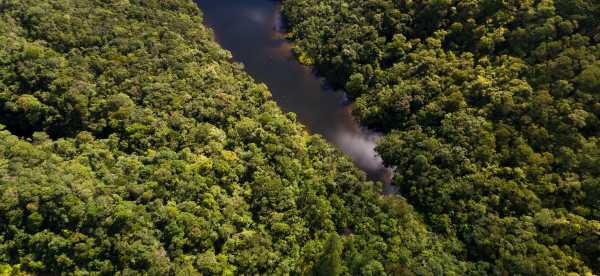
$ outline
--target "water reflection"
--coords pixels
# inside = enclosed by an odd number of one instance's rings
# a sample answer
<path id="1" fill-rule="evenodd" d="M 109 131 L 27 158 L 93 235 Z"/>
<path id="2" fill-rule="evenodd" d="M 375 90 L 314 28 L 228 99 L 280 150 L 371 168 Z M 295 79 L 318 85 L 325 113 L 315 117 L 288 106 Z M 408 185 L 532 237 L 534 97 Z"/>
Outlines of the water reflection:
<path id="1" fill-rule="evenodd" d="M 307 126 L 311 132 L 320 134 L 352 158 L 357 166 L 367 172 L 371 179 L 390 183 L 391 171 L 383 166 L 381 158 L 377 156 L 374 147 L 380 135 L 360 127 L 351 117 L 351 109 L 343 92 L 330 90 L 321 78 L 316 77 L 309 67 L 299 64 L 293 57 L 291 44 L 285 39 L 285 35 L 282 31 L 278 2 L 266 0 L 199 0 L 198 3 L 204 13 L 206 23 L 213 29 L 220 44 L 232 52 L 235 61 L 242 62 L 250 75 L 269 86 L 275 100 L 284 111 L 296 113 L 298 120 Z M 388 192 L 394 192 L 387 184 L 384 189 Z"/>

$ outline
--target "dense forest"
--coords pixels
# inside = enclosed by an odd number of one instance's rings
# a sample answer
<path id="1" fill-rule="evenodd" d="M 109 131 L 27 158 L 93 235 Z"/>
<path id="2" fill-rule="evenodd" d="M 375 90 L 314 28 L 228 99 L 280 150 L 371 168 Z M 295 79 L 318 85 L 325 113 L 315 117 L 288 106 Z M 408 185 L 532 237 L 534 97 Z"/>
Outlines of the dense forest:
<path id="1" fill-rule="evenodd" d="M 271 99 L 268 88 L 248 77 L 241 64 L 231 63 L 231 55 L 215 43 L 212 31 L 203 26 L 202 15 L 193 0 L 0 0 L 0 274 L 154 275 L 308 274 L 312 275 L 461 274 L 472 267 L 451 254 L 461 248 L 459 240 L 443 239 L 427 227 L 406 200 L 399 196 L 381 196 L 381 184 L 371 182 L 349 159 L 318 136 L 308 134 L 292 114 L 284 114 Z M 585 227 L 590 227 L 583 218 L 573 215 Z"/>
<path id="2" fill-rule="evenodd" d="M 600 2 L 595 0 L 285 0 L 283 5 L 290 38 L 297 44 L 295 49 L 301 62 L 315 65 L 319 72 L 336 85 L 344 88 L 355 101 L 354 115 L 363 124 L 386 133 L 377 148 L 387 165 L 396 169 L 394 183 L 440 238 L 459 242 L 452 252 L 473 274 L 528 275 L 600 274 Z"/>
<path id="3" fill-rule="evenodd" d="M 585 275 L 600 274 L 600 2 L 593 0 L 283 0 L 283 12 L 300 61 L 313 66 L 332 83 L 345 89 L 354 101 L 354 115 L 362 124 L 385 133 L 376 148 L 388 166 L 396 169 L 393 184 L 399 188 L 399 195 L 382 196 L 380 183 L 373 183 L 345 156 L 319 136 L 309 134 L 292 113 L 281 112 L 266 86 L 255 81 L 216 43 L 212 31 L 203 25 L 203 17 L 194 0 L 0 0 L 0 275 L 50 274 L 151 275 L 286 275 Z"/>

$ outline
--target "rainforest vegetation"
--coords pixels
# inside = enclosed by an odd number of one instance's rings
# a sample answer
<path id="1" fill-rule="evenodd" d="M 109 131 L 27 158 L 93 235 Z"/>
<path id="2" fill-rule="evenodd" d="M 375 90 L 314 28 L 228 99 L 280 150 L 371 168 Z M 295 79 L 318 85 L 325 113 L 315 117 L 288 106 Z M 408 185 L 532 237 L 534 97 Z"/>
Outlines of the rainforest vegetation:
<path id="1" fill-rule="evenodd" d="M 444 239 L 430 230 L 401 196 L 381 196 L 381 184 L 371 182 L 343 155 L 317 135 L 310 135 L 295 119 L 295 114 L 284 114 L 270 97 L 267 87 L 251 79 L 214 40 L 212 31 L 203 26 L 202 14 L 192 0 L 0 0 L 0 275 L 38 274 L 43 275 L 199 275 L 266 274 L 358 275 L 409 274 L 422 275 L 461 274 L 469 269 L 469 264 L 451 255 L 463 246 L 456 240 Z M 591 227 L 584 218 L 571 215 L 585 227 Z"/>
<path id="2" fill-rule="evenodd" d="M 354 115 L 361 123 L 385 133 L 377 148 L 387 165 L 397 170 L 393 183 L 423 217 L 430 228 L 438 237 L 459 242 L 452 252 L 474 274 L 519 275 L 552 275 L 600 273 L 600 1 L 590 0 L 285 0 L 283 12 L 300 61 L 315 66 L 329 81 L 346 90 L 355 101 Z"/>
<path id="3" fill-rule="evenodd" d="M 354 115 L 362 124 L 385 133 L 377 148 L 387 165 L 395 169 L 393 184 L 399 188 L 399 195 L 381 195 L 381 183 L 373 183 L 345 156 L 319 136 L 309 134 L 292 113 L 283 113 L 273 100 L 267 87 L 248 76 L 241 65 L 231 61 L 231 54 L 219 46 L 193 0 L 0 0 L 0 275 L 55 274 L 132 275 L 286 275 L 585 275 L 600 274 L 600 2 L 591 0 L 283 0 L 283 12 L 300 61 L 312 65 L 333 84 L 345 89 L 354 101 Z"/>

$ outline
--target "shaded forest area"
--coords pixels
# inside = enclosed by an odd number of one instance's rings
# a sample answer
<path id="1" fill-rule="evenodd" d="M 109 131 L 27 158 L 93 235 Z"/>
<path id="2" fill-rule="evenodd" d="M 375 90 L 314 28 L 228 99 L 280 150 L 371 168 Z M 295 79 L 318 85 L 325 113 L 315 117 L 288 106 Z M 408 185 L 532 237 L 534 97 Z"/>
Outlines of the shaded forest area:
<path id="1" fill-rule="evenodd" d="M 230 63 L 231 55 L 215 43 L 212 32 L 203 26 L 201 12 L 191 0 L 0 0 L 0 209 L 0 274 L 157 275 L 307 274 L 326 275 L 352 274 L 381 275 L 385 273 L 427 275 L 447 273 L 462 274 L 469 266 L 452 255 L 460 244 L 432 233 L 402 197 L 382 197 L 380 184 L 374 184 L 344 156 L 318 136 L 309 135 L 292 114 L 284 114 L 271 99 L 267 88 L 251 79 L 238 64 Z"/>
<path id="2" fill-rule="evenodd" d="M 435 233 L 449 240 L 459 240 L 452 253 L 467 265 L 471 274 L 520 275 L 551 275 L 600 273 L 600 2 L 591 0 L 284 0 L 284 13 L 300 62 L 314 65 L 328 80 L 345 89 L 355 101 L 354 114 L 363 124 L 386 133 L 377 148 L 387 165 L 396 168 L 395 184 Z"/>

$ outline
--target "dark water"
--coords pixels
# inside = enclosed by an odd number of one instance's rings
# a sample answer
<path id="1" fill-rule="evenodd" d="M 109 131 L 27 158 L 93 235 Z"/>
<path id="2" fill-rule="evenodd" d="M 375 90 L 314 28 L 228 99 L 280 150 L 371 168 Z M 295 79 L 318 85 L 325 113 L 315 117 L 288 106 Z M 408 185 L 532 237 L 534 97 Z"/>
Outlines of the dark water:
<path id="1" fill-rule="evenodd" d="M 284 111 L 296 113 L 299 121 L 307 126 L 311 132 L 321 135 L 351 157 L 358 167 L 367 172 L 371 179 L 389 183 L 391 172 L 382 165 L 382 161 L 374 151 L 375 142 L 380 135 L 360 127 L 351 117 L 351 108 L 347 103 L 344 93 L 327 88 L 325 82 L 313 74 L 310 67 L 301 65 L 294 59 L 291 49 L 292 45 L 285 39 L 281 29 L 280 5 L 277 1 L 269 0 L 197 0 L 198 4 L 203 11 L 207 25 L 214 30 L 216 38 L 221 46 L 232 52 L 235 61 L 243 63 L 247 72 L 257 80 L 264 83 L 270 88 L 274 99 Z"/>

